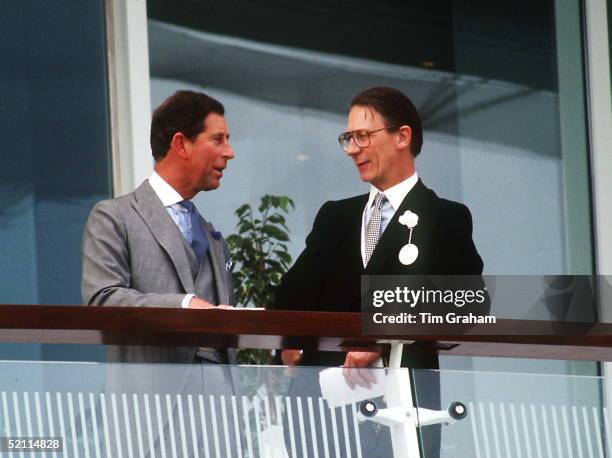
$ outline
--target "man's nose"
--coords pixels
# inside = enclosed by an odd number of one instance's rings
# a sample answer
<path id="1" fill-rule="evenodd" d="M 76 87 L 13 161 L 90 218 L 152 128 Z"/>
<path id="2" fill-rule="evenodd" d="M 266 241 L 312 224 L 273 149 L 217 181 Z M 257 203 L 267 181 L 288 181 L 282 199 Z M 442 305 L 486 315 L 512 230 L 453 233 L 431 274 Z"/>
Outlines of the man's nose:
<path id="1" fill-rule="evenodd" d="M 357 154 L 361 151 L 362 148 L 358 145 L 354 139 L 355 138 L 350 138 L 349 142 L 345 150 L 346 154 L 350 156 Z"/>
<path id="2" fill-rule="evenodd" d="M 234 158 L 235 157 L 235 153 L 231 145 L 228 143 L 225 149 L 223 156 L 224 157 L 228 160 L 230 160 Z"/>

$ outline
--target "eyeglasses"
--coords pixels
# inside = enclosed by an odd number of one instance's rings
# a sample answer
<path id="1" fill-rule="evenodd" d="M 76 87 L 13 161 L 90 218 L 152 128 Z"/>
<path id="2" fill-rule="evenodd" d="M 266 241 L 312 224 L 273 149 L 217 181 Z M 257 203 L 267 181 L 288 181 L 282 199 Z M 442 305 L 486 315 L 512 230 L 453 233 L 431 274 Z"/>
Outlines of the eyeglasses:
<path id="1" fill-rule="evenodd" d="M 378 132 L 385 130 L 393 129 L 401 126 L 399 125 L 393 125 L 370 131 L 364 130 L 357 130 L 343 133 L 339 135 L 338 140 L 341 147 L 345 152 L 348 152 L 350 144 L 352 138 L 358 146 L 362 148 L 367 148 L 370 144 L 370 136 Z"/>

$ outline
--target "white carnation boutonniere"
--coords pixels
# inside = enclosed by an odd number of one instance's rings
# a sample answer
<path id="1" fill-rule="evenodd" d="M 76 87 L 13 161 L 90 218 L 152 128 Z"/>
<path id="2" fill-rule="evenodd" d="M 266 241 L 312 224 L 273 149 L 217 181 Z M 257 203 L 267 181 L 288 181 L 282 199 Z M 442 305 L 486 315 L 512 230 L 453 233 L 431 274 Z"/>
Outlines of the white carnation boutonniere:
<path id="1" fill-rule="evenodd" d="M 408 243 L 401 248 L 398 255 L 400 263 L 407 265 L 413 264 L 416 260 L 419 254 L 417 246 L 411 243 L 413 229 L 418 225 L 419 217 L 417 214 L 409 210 L 407 210 L 399 217 L 398 222 L 402 225 L 406 226 L 410 231 Z"/>
<path id="2" fill-rule="evenodd" d="M 409 210 L 406 210 L 399 218 L 399 223 L 403 225 L 408 227 L 409 229 L 413 229 L 418 223 L 419 218 L 418 215 Z"/>

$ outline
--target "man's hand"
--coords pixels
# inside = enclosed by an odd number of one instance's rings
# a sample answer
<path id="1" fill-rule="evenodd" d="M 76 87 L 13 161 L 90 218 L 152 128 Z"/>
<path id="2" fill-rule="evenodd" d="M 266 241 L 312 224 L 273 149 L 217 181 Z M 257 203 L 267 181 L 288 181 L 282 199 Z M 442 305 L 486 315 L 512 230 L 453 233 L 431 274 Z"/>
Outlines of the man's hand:
<path id="1" fill-rule="evenodd" d="M 347 384 L 353 390 L 357 386 L 362 386 L 369 389 L 372 385 L 376 383 L 376 378 L 373 372 L 367 368 L 380 358 L 381 354 L 380 352 L 348 352 L 343 365 L 343 375 Z"/>
<path id="2" fill-rule="evenodd" d="M 194 296 L 189 303 L 188 308 L 197 309 L 209 309 L 214 308 L 229 309 L 233 309 L 234 307 L 227 305 L 222 305 L 216 306 L 198 297 Z"/>
<path id="3" fill-rule="evenodd" d="M 281 350 L 281 360 L 284 365 L 288 366 L 285 370 L 285 374 L 289 376 L 294 376 L 296 371 L 295 366 L 299 364 L 302 358 L 303 350 L 287 349 Z"/>
<path id="4" fill-rule="evenodd" d="M 293 366 L 297 365 L 301 361 L 303 352 L 302 350 L 285 349 L 281 351 L 281 359 L 284 365 L 289 366 Z"/>

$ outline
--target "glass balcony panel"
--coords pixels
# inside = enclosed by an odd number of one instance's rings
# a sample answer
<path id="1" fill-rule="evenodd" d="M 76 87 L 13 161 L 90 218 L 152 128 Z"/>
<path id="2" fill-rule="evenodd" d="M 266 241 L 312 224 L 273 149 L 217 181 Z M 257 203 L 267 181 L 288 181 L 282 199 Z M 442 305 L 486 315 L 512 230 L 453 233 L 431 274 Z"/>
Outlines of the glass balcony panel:
<path id="1" fill-rule="evenodd" d="M 408 369 L 352 370 L 352 377 L 375 378 L 371 389 L 347 387 L 342 369 L 265 367 L 207 365 L 158 365 L 77 363 L 0 362 L 0 437 L 62 437 L 63 451 L 54 456 L 220 456 L 263 457 L 395 457 L 400 456 L 443 457 L 544 457 L 605 456 L 610 442 L 610 415 L 601 395 L 608 379 L 599 377 L 451 371 L 413 370 L 414 400 L 410 392 Z"/>
<path id="2" fill-rule="evenodd" d="M 480 458 L 499 457 L 603 457 L 610 453 L 609 412 L 603 400 L 603 391 L 609 380 L 603 377 L 451 371 L 415 370 L 413 374 L 415 397 L 415 403 L 418 407 L 419 421 L 426 421 L 432 414 L 425 409 L 446 411 L 458 402 L 465 406 L 467 415 L 462 419 L 453 420 L 450 415 L 446 417 L 450 424 L 421 427 L 420 432 L 422 457 L 476 457 Z"/>
<path id="3" fill-rule="evenodd" d="M 324 371 L 320 368 L 301 367 L 290 371 L 283 367 L 226 366 L 207 364 L 186 365 L 78 363 L 0 362 L 0 437 L 62 437 L 64 450 L 53 457 L 138 457 L 143 456 L 254 457 L 393 457 L 388 428 L 367 420 L 357 413 L 363 400 L 372 399 L 378 409 L 384 409 L 385 369 L 371 369 L 368 374 L 380 381 L 369 391 L 364 388 L 348 389 L 340 368 Z M 319 379 L 324 380 L 321 390 Z"/>

